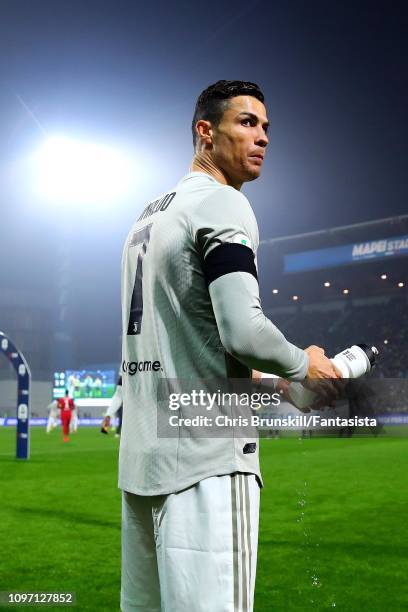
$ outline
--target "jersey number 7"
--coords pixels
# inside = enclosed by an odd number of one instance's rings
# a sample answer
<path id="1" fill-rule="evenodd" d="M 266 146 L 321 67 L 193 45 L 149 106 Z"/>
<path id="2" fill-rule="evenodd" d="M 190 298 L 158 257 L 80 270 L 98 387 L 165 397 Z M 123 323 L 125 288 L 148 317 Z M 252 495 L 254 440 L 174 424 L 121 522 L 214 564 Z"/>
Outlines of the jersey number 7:
<path id="1" fill-rule="evenodd" d="M 142 284 L 143 278 L 143 259 L 146 254 L 147 248 L 150 239 L 151 223 L 134 234 L 130 243 L 129 248 L 141 245 L 140 251 L 138 256 L 134 286 L 131 300 L 127 335 L 139 335 L 141 332 L 143 312 L 143 288 Z"/>

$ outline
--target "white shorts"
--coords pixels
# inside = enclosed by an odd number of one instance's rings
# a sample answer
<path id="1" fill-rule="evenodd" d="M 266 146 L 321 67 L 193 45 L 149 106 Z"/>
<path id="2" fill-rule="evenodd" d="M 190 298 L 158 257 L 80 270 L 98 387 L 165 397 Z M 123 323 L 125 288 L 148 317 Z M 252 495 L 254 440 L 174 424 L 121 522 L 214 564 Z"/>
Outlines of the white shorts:
<path id="1" fill-rule="evenodd" d="M 253 474 L 236 474 L 208 478 L 181 492 L 162 496 L 139 496 L 123 491 L 122 522 L 122 565 L 121 610 L 125 612 L 132 611 L 155 612 L 251 612 L 253 608 L 256 570 L 260 491 L 257 479 Z"/>

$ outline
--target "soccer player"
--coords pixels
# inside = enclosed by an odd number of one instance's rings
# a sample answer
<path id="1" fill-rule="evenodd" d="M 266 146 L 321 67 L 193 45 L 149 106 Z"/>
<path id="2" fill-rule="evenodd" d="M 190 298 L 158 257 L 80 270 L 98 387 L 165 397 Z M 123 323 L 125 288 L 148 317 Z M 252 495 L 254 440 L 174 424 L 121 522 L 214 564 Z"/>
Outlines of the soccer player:
<path id="1" fill-rule="evenodd" d="M 49 433 L 55 429 L 57 427 L 58 423 L 58 405 L 57 400 L 53 400 L 48 406 L 47 408 L 49 411 L 48 419 L 47 421 L 46 432 Z"/>
<path id="2" fill-rule="evenodd" d="M 123 421 L 119 465 L 119 486 L 123 490 L 121 610 L 125 611 L 218 612 L 251 611 L 253 606 L 256 567 L 260 487 L 262 483 L 257 444 L 241 438 L 157 437 L 157 420 L 164 408 L 157 398 L 162 379 L 251 378 L 251 368 L 312 385 L 312 378 L 335 378 L 340 375 L 321 348 L 312 346 L 304 350 L 292 345 L 264 314 L 260 303 L 256 259 L 258 228 L 250 203 L 240 190 L 243 184 L 260 176 L 268 142 L 268 121 L 263 94 L 256 84 L 239 81 L 219 81 L 202 92 L 197 101 L 192 125 L 194 154 L 190 172 L 174 187 L 148 204 L 131 230 L 124 246 L 122 262 L 123 380 Z"/>
<path id="3" fill-rule="evenodd" d="M 73 410 L 75 409 L 75 405 L 73 399 L 69 397 L 69 392 L 67 389 L 65 392 L 65 397 L 58 399 L 58 408 L 60 409 L 60 413 L 61 421 L 63 429 L 63 438 L 64 442 L 69 442 L 69 428 Z"/>
<path id="4" fill-rule="evenodd" d="M 79 419 L 78 408 L 75 404 L 72 413 L 69 428 L 69 432 L 70 434 L 75 433 L 77 433 L 78 428 L 79 424 Z"/>

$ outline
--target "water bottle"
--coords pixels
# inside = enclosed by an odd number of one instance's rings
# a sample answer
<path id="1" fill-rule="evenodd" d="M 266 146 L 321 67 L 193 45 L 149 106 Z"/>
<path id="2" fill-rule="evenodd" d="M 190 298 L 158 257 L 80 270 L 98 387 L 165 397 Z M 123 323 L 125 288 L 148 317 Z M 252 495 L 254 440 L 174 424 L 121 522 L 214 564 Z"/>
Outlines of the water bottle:
<path id="1" fill-rule="evenodd" d="M 365 344 L 357 344 L 340 352 L 331 359 L 334 364 L 341 373 L 343 378 L 358 378 L 369 372 L 374 367 L 378 351 L 376 347 Z M 316 393 L 306 388 L 299 382 L 292 382 L 288 388 L 288 394 L 292 403 L 299 409 L 309 408 L 313 403 Z"/>

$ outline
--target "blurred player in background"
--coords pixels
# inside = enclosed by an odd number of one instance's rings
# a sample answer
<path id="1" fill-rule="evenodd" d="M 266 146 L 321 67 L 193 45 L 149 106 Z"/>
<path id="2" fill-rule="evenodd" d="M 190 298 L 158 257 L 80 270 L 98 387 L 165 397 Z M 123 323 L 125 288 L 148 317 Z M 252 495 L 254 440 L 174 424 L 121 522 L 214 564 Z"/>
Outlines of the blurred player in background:
<path id="1" fill-rule="evenodd" d="M 69 392 L 67 389 L 65 392 L 65 397 L 58 399 L 58 407 L 60 411 L 61 422 L 63 429 L 63 438 L 64 442 L 69 442 L 69 430 L 70 422 L 72 417 L 72 413 L 75 409 L 75 405 L 73 399 L 69 397 Z"/>
<path id="2" fill-rule="evenodd" d="M 78 408 L 75 404 L 74 410 L 73 408 L 71 418 L 69 429 L 70 434 L 73 433 L 77 433 L 78 428 L 79 424 L 79 419 Z"/>
<path id="3" fill-rule="evenodd" d="M 110 427 L 111 421 L 117 413 L 119 419 L 118 424 L 116 428 L 116 437 L 120 436 L 122 425 L 123 402 L 122 387 L 122 377 L 123 376 L 119 375 L 115 392 L 111 399 L 110 405 L 102 423 L 101 432 L 107 434 Z"/>
<path id="4" fill-rule="evenodd" d="M 48 406 L 47 408 L 49 412 L 48 417 L 46 429 L 46 433 L 49 433 L 55 429 L 58 425 L 58 413 L 59 413 L 57 400 L 53 400 Z"/>

